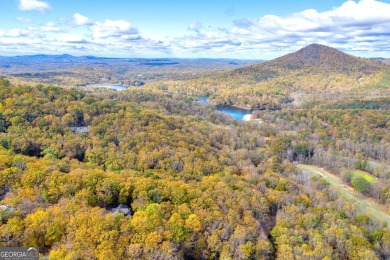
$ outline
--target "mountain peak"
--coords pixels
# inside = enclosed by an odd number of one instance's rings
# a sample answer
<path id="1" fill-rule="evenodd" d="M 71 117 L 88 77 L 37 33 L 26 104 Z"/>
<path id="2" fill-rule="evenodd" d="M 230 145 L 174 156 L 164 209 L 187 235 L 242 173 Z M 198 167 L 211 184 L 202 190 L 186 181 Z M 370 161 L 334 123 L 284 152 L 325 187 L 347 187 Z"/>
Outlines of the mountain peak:
<path id="1" fill-rule="evenodd" d="M 318 61 L 325 58 L 325 59 L 329 57 L 330 56 L 334 57 L 339 56 L 339 57 L 343 56 L 347 56 L 351 57 L 351 56 L 340 51 L 334 48 L 329 47 L 324 45 L 313 43 L 303 48 L 292 54 L 296 58 L 300 60 L 309 62 L 312 61 Z"/>
<path id="2" fill-rule="evenodd" d="M 313 43 L 293 53 L 288 54 L 272 61 L 270 61 L 270 65 L 291 69 L 296 70 L 294 69 L 310 68 L 311 70 L 328 71 L 338 71 L 344 73 L 352 70 L 356 71 L 361 70 L 365 71 L 368 70 L 376 70 L 381 66 L 377 63 L 368 59 L 359 58 L 348 54 L 331 47 L 319 44 Z"/>
<path id="3" fill-rule="evenodd" d="M 235 70 L 236 73 L 243 74 L 256 80 L 257 81 L 262 81 L 272 79 L 281 78 L 292 73 L 291 75 L 302 75 L 309 76 L 318 75 L 319 78 L 326 78 L 329 80 L 323 80 L 329 83 L 336 77 L 340 77 L 342 75 L 349 77 L 359 78 L 364 75 L 368 75 L 379 72 L 381 70 L 390 68 L 387 65 L 381 62 L 363 58 L 359 58 L 348 54 L 331 47 L 319 44 L 311 44 L 293 53 L 288 54 L 270 61 L 253 65 Z"/>
<path id="4" fill-rule="evenodd" d="M 290 62 L 296 63 L 297 62 L 305 64 L 311 65 L 315 63 L 323 62 L 331 64 L 335 62 L 341 61 L 345 61 L 351 59 L 357 59 L 352 56 L 342 52 L 334 48 L 319 44 L 313 43 L 293 53 L 281 57 L 276 60 L 284 60 Z"/>
<path id="5" fill-rule="evenodd" d="M 305 47 L 304 47 L 298 51 L 306 50 L 305 49 L 320 51 L 323 50 L 332 49 L 338 51 L 337 49 L 330 47 L 329 46 L 316 43 L 312 43 L 310 44 Z"/>

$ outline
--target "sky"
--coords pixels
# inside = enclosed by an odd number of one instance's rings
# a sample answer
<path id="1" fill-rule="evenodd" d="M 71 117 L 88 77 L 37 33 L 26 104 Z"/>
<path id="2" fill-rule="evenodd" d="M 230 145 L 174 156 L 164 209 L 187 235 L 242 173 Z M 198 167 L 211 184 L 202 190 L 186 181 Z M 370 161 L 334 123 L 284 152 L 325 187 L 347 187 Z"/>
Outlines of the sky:
<path id="1" fill-rule="evenodd" d="M 390 58 L 390 0 L 275 0 L 271 1 L 259 0 L 131 0 L 0 0 L 0 56 L 43 54 L 69 54 L 78 56 L 89 55 L 111 57 L 162 58 L 160 57 L 196 58 L 271 59 L 296 50 L 312 43 L 328 45 L 357 56 Z"/>

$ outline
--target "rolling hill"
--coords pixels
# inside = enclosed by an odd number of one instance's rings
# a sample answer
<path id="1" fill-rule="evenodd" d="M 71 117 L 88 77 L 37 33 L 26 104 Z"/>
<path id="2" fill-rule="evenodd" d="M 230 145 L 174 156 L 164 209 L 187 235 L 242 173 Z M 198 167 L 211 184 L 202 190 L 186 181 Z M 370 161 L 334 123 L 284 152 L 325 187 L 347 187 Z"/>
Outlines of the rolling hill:
<path id="1" fill-rule="evenodd" d="M 362 75 L 367 74 L 371 74 L 379 71 L 386 67 L 382 62 L 364 58 L 359 58 L 342 52 L 334 48 L 318 44 L 312 44 L 293 53 L 291 53 L 268 62 L 244 67 L 233 71 L 232 75 L 243 73 L 253 74 L 253 76 L 260 76 L 269 73 L 276 75 L 280 75 L 278 72 L 282 71 L 286 73 L 303 72 L 318 73 L 322 75 L 341 74 L 349 76 L 354 76 L 355 73 Z"/>
<path id="2" fill-rule="evenodd" d="M 284 107 L 300 107 L 302 103 L 320 97 L 322 101 L 327 98 L 336 99 L 340 91 L 354 98 L 368 97 L 376 99 L 377 91 L 374 95 L 370 92 L 380 90 L 381 95 L 389 90 L 387 82 L 390 72 L 390 66 L 380 61 L 355 57 L 330 47 L 318 44 L 311 44 L 305 48 L 267 62 L 247 66 L 208 77 L 181 82 L 177 81 L 164 82 L 169 91 L 187 93 L 195 95 L 209 95 L 211 103 L 218 104 L 227 104 L 245 108 L 266 109 L 280 109 Z"/>
<path id="3" fill-rule="evenodd" d="M 388 169 L 390 158 L 389 112 L 371 109 L 376 105 L 369 103 L 351 103 L 339 104 L 340 109 L 329 108 L 270 111 L 256 111 L 252 122 L 235 121 L 207 106 L 200 105 L 193 98 L 165 93 L 167 85 L 160 83 L 155 87 L 163 89 L 135 88 L 120 92 L 105 90 L 90 93 L 82 89 L 64 89 L 52 86 L 16 85 L 0 77 L 0 246 L 30 245 L 39 247 L 43 255 L 53 259 L 242 259 L 327 259 L 390 259 L 390 231 L 382 222 L 390 222 L 385 208 L 390 204 L 390 185 Z M 351 102 L 350 97 L 374 98 L 385 93 L 389 85 L 384 77 L 387 66 L 378 62 L 356 58 L 324 46 L 312 45 L 305 49 L 269 62 L 193 80 L 172 80 L 170 85 L 188 93 L 205 90 L 216 101 L 249 105 L 251 100 L 264 108 L 278 109 L 296 104 L 297 97 L 324 99 L 328 97 Z M 358 167 L 360 173 L 368 172 L 378 183 L 368 181 L 370 189 L 360 195 L 346 188 L 338 178 L 345 180 L 344 169 L 356 172 Z M 365 78 L 379 79 L 375 86 L 364 83 Z M 129 209 L 125 215 L 112 210 L 119 207 Z M 56 70 L 57 76 L 69 81 L 68 76 Z M 368 107 L 359 111 L 350 110 L 355 105 Z M 74 126 L 83 126 L 83 133 L 76 132 Z M 332 86 L 334 77 L 338 77 L 339 85 Z M 45 75 L 41 72 L 32 71 L 30 75 Z M 334 174 L 321 170 L 316 166 L 324 167 Z M 383 102 L 389 102 L 389 96 L 383 96 Z M 150 63 L 168 62 L 155 60 Z"/>
<path id="4" fill-rule="evenodd" d="M 66 54 L 58 55 L 49 55 L 39 54 L 37 55 L 26 55 L 9 57 L 7 56 L 0 56 L 0 77 L 6 77 L 15 83 L 33 83 L 53 84 L 61 86 L 71 86 L 87 84 L 112 83 L 121 83 L 128 86 L 136 86 L 141 85 L 145 82 L 166 79 L 166 78 L 180 80 L 215 74 L 224 71 L 231 70 L 254 63 L 256 61 L 250 60 L 220 59 L 195 59 L 161 58 L 150 59 L 142 58 L 113 58 L 89 56 L 74 56 Z"/>
<path id="5" fill-rule="evenodd" d="M 117 93 L 107 92 L 106 97 L 87 94 L 79 90 L 40 85 L 35 87 L 16 85 L 0 78 L 0 246 L 32 245 L 39 248 L 44 257 L 52 259 L 233 259 L 293 259 L 292 254 L 301 259 L 359 259 L 389 259 L 390 231 L 380 221 L 390 218 L 378 205 L 368 213 L 357 211 L 355 205 L 374 205 L 365 201 L 357 202 L 358 195 L 348 193 L 337 183 L 303 174 L 289 161 L 297 159 L 308 164 L 341 165 L 339 153 L 344 156 L 364 158 L 377 162 L 390 161 L 387 155 L 389 135 L 387 130 L 388 112 L 338 113 L 331 111 L 305 110 L 264 112 L 262 124 L 233 121 L 192 99 L 145 88 L 137 88 Z M 388 205 L 390 185 L 387 175 L 377 171 L 381 184 L 372 188 L 373 194 L 382 197 L 381 203 Z M 74 125 L 85 126 L 85 132 L 79 133 L 72 129 Z M 118 207 L 129 209 L 126 215 L 114 211 Z M 328 124 L 328 132 L 324 132 L 322 123 Z"/>

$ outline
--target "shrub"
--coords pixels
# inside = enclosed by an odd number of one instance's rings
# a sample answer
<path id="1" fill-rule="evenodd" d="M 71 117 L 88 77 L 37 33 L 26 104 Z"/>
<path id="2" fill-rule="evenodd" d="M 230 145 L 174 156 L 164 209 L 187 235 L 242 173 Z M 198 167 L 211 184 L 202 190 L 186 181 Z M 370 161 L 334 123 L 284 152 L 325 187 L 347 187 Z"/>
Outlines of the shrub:
<path id="1" fill-rule="evenodd" d="M 364 193 L 368 193 L 370 190 L 370 186 L 369 182 L 364 179 L 365 178 L 359 177 L 357 177 L 352 180 L 352 186 L 359 192 Z"/>

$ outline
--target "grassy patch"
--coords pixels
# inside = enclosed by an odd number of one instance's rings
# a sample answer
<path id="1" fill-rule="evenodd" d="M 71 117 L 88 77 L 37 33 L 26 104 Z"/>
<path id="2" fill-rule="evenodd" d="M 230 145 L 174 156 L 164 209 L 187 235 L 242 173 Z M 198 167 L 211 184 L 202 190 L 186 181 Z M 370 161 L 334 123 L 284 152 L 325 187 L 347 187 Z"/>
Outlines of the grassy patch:
<path id="1" fill-rule="evenodd" d="M 363 196 L 363 195 L 357 193 L 352 190 L 347 188 L 339 177 L 332 174 L 322 169 L 312 165 L 306 165 L 300 164 L 296 167 L 301 170 L 315 175 L 320 176 L 328 182 L 332 186 L 339 196 L 345 199 L 347 203 L 353 206 L 359 214 L 363 214 L 367 216 L 372 220 L 378 224 L 387 224 L 388 228 L 390 228 L 390 217 L 387 212 L 386 208 L 376 203 L 372 200 Z"/>
<path id="2" fill-rule="evenodd" d="M 358 170 L 353 170 L 355 171 L 351 171 L 352 179 L 359 177 L 363 178 L 368 182 L 373 183 L 377 183 L 378 181 L 377 179 L 370 174 L 364 171 Z"/>
<path id="3" fill-rule="evenodd" d="M 367 89 L 370 90 L 381 90 L 388 89 L 390 84 L 390 73 L 388 70 L 382 77 L 379 81 L 373 84 L 367 86 Z"/>

